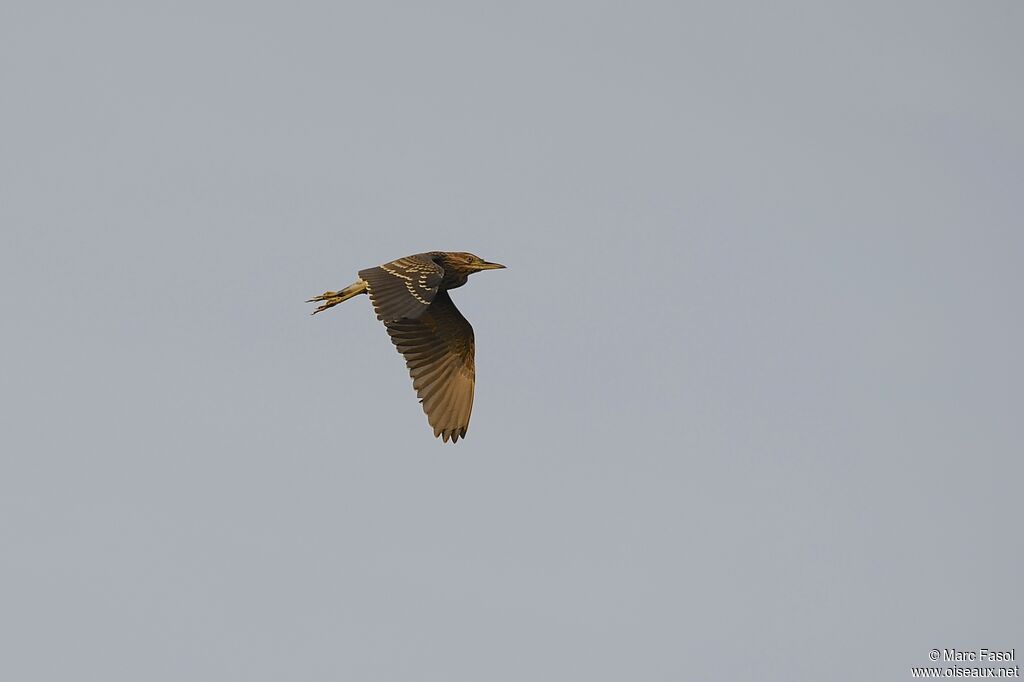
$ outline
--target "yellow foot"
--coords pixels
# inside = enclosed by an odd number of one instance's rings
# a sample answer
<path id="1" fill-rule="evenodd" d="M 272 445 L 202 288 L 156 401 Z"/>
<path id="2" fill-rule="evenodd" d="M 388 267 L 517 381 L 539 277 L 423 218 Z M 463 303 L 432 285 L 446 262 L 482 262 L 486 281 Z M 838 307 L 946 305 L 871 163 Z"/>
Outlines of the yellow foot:
<path id="1" fill-rule="evenodd" d="M 346 299 L 341 296 L 341 292 L 332 291 L 328 291 L 321 295 L 310 299 L 305 302 L 324 302 L 317 309 L 313 311 L 313 315 L 328 309 L 344 301 Z"/>
<path id="2" fill-rule="evenodd" d="M 307 302 L 322 302 L 322 305 L 315 310 L 313 314 L 324 311 L 357 295 L 362 294 L 367 292 L 367 286 L 364 281 L 360 280 L 355 283 L 338 291 L 328 291 L 321 295 L 308 300 Z"/>

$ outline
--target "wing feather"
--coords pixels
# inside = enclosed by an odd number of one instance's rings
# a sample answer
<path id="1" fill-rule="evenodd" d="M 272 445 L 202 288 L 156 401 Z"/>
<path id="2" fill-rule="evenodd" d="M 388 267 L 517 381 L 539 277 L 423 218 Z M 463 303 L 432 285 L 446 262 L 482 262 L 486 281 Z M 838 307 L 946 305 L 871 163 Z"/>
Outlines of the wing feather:
<path id="1" fill-rule="evenodd" d="M 404 318 L 415 319 L 419 317 L 427 310 L 437 293 L 444 276 L 444 269 L 431 258 L 429 254 L 418 254 L 397 259 L 380 266 L 359 271 L 359 277 L 366 282 L 368 293 L 378 318 L 384 322 L 400 320 Z"/>
<path id="2" fill-rule="evenodd" d="M 475 348 L 472 328 L 455 306 L 447 292 L 442 290 L 435 293 L 431 304 L 415 318 L 405 317 L 393 320 L 383 318 L 390 337 L 399 352 L 405 357 L 415 389 L 435 435 L 454 442 L 466 435 L 472 408 L 475 386 Z"/>

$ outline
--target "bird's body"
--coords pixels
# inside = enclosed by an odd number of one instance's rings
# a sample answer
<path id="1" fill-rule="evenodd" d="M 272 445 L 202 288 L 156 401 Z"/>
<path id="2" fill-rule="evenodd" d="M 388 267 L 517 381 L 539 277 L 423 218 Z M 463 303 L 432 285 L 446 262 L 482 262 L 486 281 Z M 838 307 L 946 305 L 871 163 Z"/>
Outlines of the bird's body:
<path id="1" fill-rule="evenodd" d="M 454 442 L 466 435 L 473 402 L 475 382 L 475 347 L 472 327 L 455 306 L 447 292 L 464 285 L 472 272 L 505 267 L 496 263 L 489 263 L 469 253 L 433 251 L 400 258 L 380 266 L 359 271 L 359 281 L 339 291 L 329 291 L 308 301 L 322 303 L 313 313 L 321 312 L 359 294 L 368 293 L 378 318 L 383 322 L 394 345 L 405 358 L 416 390 L 435 435 Z"/>

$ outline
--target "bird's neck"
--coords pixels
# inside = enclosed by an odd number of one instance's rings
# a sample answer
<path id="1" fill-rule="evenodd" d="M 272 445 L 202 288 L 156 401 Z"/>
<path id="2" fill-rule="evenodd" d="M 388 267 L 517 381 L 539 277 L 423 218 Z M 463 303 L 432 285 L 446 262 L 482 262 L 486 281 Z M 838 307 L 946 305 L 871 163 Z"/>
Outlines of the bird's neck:
<path id="1" fill-rule="evenodd" d="M 442 288 L 449 290 L 463 286 L 467 282 L 468 278 L 467 274 L 446 271 L 442 283 Z"/>

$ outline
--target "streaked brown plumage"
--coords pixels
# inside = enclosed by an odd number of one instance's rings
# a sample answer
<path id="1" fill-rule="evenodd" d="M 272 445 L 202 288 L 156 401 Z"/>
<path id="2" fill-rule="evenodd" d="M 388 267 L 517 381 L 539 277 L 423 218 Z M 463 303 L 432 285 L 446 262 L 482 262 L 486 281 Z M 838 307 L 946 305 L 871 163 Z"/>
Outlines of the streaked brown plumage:
<path id="1" fill-rule="evenodd" d="M 433 251 L 400 258 L 380 266 L 359 271 L 359 281 L 339 291 L 329 291 L 308 301 L 322 303 L 312 314 L 321 312 L 359 294 L 368 293 L 378 318 L 384 324 L 393 343 L 406 360 L 414 386 L 435 436 L 455 442 L 466 435 L 473 403 L 475 380 L 474 344 L 473 328 L 455 306 L 447 292 L 465 284 L 470 274 L 483 270 L 505 268 L 501 264 L 487 262 L 470 253 Z"/>

